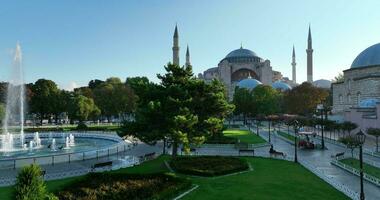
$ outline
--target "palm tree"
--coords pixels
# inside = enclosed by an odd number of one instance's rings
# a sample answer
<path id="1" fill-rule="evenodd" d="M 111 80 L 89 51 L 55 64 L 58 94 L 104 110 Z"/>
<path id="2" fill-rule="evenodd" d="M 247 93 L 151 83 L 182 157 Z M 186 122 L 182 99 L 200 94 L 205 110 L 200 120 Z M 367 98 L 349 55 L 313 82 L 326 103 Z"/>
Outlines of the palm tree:
<path id="1" fill-rule="evenodd" d="M 380 128 L 368 128 L 367 130 L 367 134 L 371 135 L 375 137 L 376 137 L 376 152 L 379 152 L 378 147 L 379 147 L 378 140 L 378 139 L 380 135 Z"/>

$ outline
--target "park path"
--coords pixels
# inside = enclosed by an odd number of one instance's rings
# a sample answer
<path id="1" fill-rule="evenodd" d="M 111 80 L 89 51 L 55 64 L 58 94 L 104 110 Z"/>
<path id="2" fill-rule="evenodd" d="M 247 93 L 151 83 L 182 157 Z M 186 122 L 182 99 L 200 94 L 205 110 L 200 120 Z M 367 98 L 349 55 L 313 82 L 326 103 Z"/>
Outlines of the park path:
<path id="1" fill-rule="evenodd" d="M 346 152 L 346 155 L 350 155 L 350 151 L 347 151 L 347 149 L 337 145 L 329 143 L 325 143 L 327 150 L 308 150 L 298 149 L 298 160 L 306 161 L 322 172 L 325 176 L 332 178 L 339 183 L 354 191 L 358 193 L 360 192 L 360 179 L 359 177 L 331 164 L 331 155 L 341 152 Z M 273 145 L 275 150 L 283 152 L 292 157 L 294 157 L 294 145 L 287 142 L 275 134 L 271 134 L 271 142 Z M 364 190 L 366 199 L 371 200 L 380 200 L 380 188 L 371 183 L 367 181 L 364 181 Z M 259 135 L 268 141 L 268 132 L 266 128 L 260 128 Z M 365 155 L 364 158 L 376 162 L 380 162 L 379 158 L 371 156 Z M 252 130 L 253 131 L 257 130 L 254 127 Z"/>

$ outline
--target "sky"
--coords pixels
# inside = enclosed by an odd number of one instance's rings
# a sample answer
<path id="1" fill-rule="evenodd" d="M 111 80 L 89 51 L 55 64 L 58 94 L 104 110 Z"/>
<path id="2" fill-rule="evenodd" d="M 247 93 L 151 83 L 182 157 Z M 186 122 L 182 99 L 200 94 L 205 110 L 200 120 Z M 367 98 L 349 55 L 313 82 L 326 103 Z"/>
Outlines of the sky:
<path id="1" fill-rule="evenodd" d="M 85 85 L 92 79 L 105 79 L 109 77 L 119 77 L 124 81 L 126 77 L 139 76 L 146 76 L 153 81 L 157 82 L 156 74 L 165 72 L 163 66 L 172 60 L 172 38 L 175 24 L 178 24 L 180 44 L 180 62 L 184 65 L 186 45 L 189 45 L 193 70 L 197 74 L 209 68 L 214 67 L 232 50 L 242 47 L 252 50 L 263 59 L 269 59 L 274 70 L 281 71 L 284 76 L 291 76 L 291 61 L 292 45 L 296 48 L 297 82 L 306 81 L 306 54 L 308 25 L 311 24 L 314 54 L 314 79 L 332 79 L 340 72 L 349 68 L 356 56 L 366 48 L 380 42 L 380 1 L 338 0 L 289 0 L 285 1 L 275 0 L 194 0 L 190 1 L 182 0 L 131 0 L 127 1 L 81 0 L 52 1 L 48 0 L 23 1 L 19 0 L 0 0 L 0 81 L 6 81 L 10 79 L 9 73 L 12 66 L 12 55 L 17 42 L 20 43 L 23 53 L 23 63 L 25 82 L 34 82 L 40 78 L 54 80 L 63 90 Z"/>

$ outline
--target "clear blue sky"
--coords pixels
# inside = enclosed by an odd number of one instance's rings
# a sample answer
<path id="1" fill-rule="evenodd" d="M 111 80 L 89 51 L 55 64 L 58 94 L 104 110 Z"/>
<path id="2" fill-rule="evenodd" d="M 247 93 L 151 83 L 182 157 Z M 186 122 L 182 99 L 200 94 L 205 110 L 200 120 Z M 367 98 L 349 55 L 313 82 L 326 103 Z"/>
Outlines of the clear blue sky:
<path id="1" fill-rule="evenodd" d="M 72 0 L 59 1 L 43 0 L 30 1 L 0 0 L 0 81 L 7 80 L 11 61 L 11 52 L 18 40 L 23 49 L 25 77 L 27 82 L 33 82 L 39 78 L 53 79 L 63 88 L 68 88 L 70 84 L 85 85 L 92 79 L 104 79 L 111 76 L 116 76 L 124 79 L 128 76 L 146 76 L 157 82 L 156 73 L 163 73 L 163 67 L 172 57 L 172 38 L 174 26 L 178 22 L 181 48 L 181 63 L 184 63 L 186 43 L 190 45 L 191 59 L 196 74 L 208 68 L 217 66 L 218 62 L 230 51 L 240 47 L 241 41 L 245 48 L 253 50 L 262 58 L 271 60 L 272 67 L 289 77 L 291 73 L 291 54 L 292 44 L 296 47 L 298 80 L 302 81 L 306 79 L 306 45 L 308 24 L 311 23 L 314 53 L 314 79 L 331 79 L 342 70 L 349 68 L 355 56 L 370 45 L 380 42 L 380 1 L 339 0 L 287 1 L 256 1 L 250 0 L 244 1 L 218 0 L 170 1 L 166 0 L 146 1 L 138 0 L 134 1 Z"/>

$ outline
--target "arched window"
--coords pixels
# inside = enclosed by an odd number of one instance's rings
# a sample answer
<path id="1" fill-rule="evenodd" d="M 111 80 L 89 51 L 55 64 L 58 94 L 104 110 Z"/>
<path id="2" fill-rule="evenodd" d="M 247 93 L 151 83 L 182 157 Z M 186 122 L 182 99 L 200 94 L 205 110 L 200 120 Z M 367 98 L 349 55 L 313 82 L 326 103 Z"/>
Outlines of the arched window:
<path id="1" fill-rule="evenodd" d="M 350 105 L 351 101 L 351 96 L 349 92 L 347 95 L 347 103 L 349 103 Z"/>
<path id="2" fill-rule="evenodd" d="M 360 103 L 361 97 L 361 93 L 359 91 L 357 94 L 357 105 L 361 104 Z"/>

